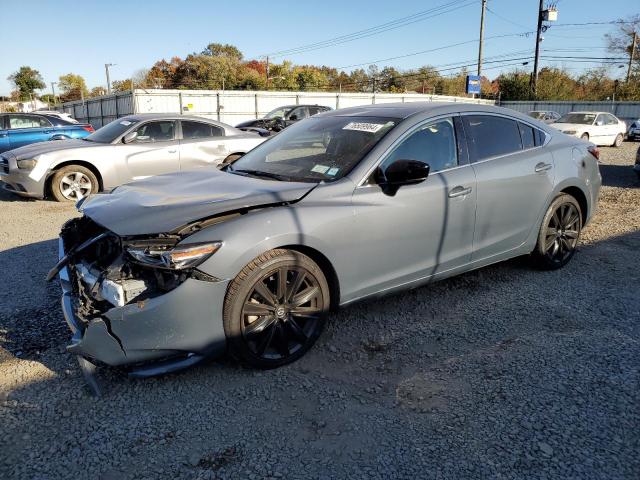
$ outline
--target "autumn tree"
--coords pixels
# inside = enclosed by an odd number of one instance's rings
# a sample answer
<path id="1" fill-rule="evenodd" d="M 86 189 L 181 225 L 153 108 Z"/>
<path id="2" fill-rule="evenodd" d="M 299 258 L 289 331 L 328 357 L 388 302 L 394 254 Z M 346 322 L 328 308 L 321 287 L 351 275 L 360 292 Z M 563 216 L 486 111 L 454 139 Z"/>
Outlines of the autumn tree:
<path id="1" fill-rule="evenodd" d="M 86 83 L 83 77 L 79 75 L 71 73 L 60 76 L 58 82 L 58 86 L 60 90 L 60 99 L 64 102 L 76 100 L 80 100 L 83 96 L 88 97 L 89 92 L 87 88 Z"/>
<path id="2" fill-rule="evenodd" d="M 224 57 L 235 60 L 239 62 L 243 60 L 243 55 L 240 50 L 236 47 L 230 44 L 210 43 L 205 48 L 201 53 L 202 55 L 218 57 Z"/>
<path id="3" fill-rule="evenodd" d="M 35 95 L 35 90 L 43 89 L 45 86 L 43 79 L 38 70 L 33 69 L 28 66 L 21 66 L 19 70 L 11 74 L 7 79 L 14 85 L 17 92 L 19 100 L 28 100 Z"/>

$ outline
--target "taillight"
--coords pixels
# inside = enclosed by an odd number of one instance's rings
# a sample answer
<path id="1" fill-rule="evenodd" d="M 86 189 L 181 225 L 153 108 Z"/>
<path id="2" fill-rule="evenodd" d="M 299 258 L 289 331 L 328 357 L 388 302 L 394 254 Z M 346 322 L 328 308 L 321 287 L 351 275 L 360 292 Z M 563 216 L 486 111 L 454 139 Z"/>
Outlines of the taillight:
<path id="1" fill-rule="evenodd" d="M 93 133 L 95 131 L 93 127 L 90 125 L 86 125 L 81 127 L 86 131 Z"/>
<path id="2" fill-rule="evenodd" d="M 589 146 L 587 149 L 595 158 L 599 160 L 600 155 L 600 151 L 597 146 L 593 145 L 594 146 Z"/>

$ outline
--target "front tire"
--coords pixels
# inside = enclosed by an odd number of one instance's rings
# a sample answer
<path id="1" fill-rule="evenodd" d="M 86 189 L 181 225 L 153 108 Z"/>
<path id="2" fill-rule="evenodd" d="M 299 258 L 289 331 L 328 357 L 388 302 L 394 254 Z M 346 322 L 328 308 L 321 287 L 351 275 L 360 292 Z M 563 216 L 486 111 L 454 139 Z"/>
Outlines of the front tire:
<path id="1" fill-rule="evenodd" d="M 567 264 L 575 253 L 582 227 L 582 212 L 579 204 L 573 196 L 566 194 L 561 194 L 553 200 L 543 219 L 536 246 L 532 254 L 532 260 L 537 267 L 547 270 L 552 270 L 560 268 Z"/>
<path id="2" fill-rule="evenodd" d="M 79 165 L 68 165 L 54 172 L 50 185 L 51 193 L 54 199 L 59 202 L 75 202 L 88 195 L 97 193 L 99 189 L 99 184 L 98 180 L 93 172 L 87 168 Z"/>
<path id="3" fill-rule="evenodd" d="M 616 147 L 620 147 L 622 145 L 623 141 L 623 136 L 622 134 L 618 134 L 616 137 L 612 146 Z"/>
<path id="4" fill-rule="evenodd" d="M 274 368 L 293 362 L 302 356 L 312 347 L 324 328 L 325 316 L 330 307 L 330 290 L 324 274 L 318 265 L 307 256 L 295 251 L 275 249 L 261 255 L 245 266 L 230 285 L 224 303 L 224 327 L 231 353 L 241 361 L 257 368 Z"/>

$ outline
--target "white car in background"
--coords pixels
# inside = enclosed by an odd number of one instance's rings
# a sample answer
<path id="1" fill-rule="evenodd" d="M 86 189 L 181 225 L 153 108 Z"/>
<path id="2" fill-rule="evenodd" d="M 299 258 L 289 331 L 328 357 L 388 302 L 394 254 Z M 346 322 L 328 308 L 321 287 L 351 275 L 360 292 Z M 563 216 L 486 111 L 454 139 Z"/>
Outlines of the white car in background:
<path id="1" fill-rule="evenodd" d="M 622 144 L 627 128 L 625 122 L 620 120 L 612 114 L 604 112 L 571 112 L 564 115 L 550 126 L 559 130 L 566 134 L 580 138 L 591 142 L 599 146 L 614 146 L 618 147 Z"/>
<path id="2" fill-rule="evenodd" d="M 60 118 L 63 120 L 73 123 L 79 123 L 79 121 L 72 117 L 69 113 L 56 111 L 46 110 L 38 110 L 38 111 L 31 112 L 37 114 L 42 114 L 46 115 L 53 116 Z"/>

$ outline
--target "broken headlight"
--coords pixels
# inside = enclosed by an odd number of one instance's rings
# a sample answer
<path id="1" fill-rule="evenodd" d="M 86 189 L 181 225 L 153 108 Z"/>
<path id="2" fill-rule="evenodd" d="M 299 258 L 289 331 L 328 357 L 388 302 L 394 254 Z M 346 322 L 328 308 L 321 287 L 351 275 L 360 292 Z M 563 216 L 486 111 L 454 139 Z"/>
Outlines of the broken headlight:
<path id="1" fill-rule="evenodd" d="M 216 252 L 222 246 L 222 242 L 213 242 L 209 243 L 205 243 L 178 245 L 173 247 L 158 245 L 160 246 L 129 246 L 125 249 L 131 257 L 137 262 L 144 265 L 157 268 L 164 268 L 178 270 L 182 270 L 195 267 L 203 262 Z"/>

